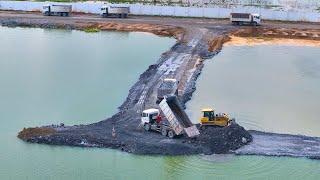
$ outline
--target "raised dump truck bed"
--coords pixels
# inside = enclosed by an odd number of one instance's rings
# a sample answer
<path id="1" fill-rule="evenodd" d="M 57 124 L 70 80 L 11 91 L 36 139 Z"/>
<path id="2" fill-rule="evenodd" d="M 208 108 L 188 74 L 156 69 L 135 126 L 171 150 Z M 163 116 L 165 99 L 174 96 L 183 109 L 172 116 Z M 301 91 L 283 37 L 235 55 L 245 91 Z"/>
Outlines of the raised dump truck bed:
<path id="1" fill-rule="evenodd" d="M 182 107 L 176 96 L 168 96 L 170 97 L 166 97 L 160 102 L 159 106 L 162 111 L 167 119 L 172 128 L 176 134 L 176 135 L 180 135 L 184 133 L 189 137 L 194 137 L 200 134 L 196 126 L 192 123 Z"/>

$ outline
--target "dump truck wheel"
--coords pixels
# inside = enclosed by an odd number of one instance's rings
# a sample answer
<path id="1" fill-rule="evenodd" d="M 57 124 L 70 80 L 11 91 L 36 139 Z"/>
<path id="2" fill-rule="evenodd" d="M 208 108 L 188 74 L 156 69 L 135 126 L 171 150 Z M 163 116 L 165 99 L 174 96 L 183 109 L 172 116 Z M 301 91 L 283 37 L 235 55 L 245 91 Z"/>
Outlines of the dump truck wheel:
<path id="1" fill-rule="evenodd" d="M 163 136 L 167 136 L 167 131 L 164 127 L 161 131 L 161 133 Z"/>
<path id="2" fill-rule="evenodd" d="M 151 127 L 150 124 L 146 123 L 144 125 L 144 129 L 147 131 L 149 131 Z"/>
<path id="3" fill-rule="evenodd" d="M 174 138 L 174 133 L 171 129 L 169 132 L 168 130 L 168 137 L 170 138 Z"/>

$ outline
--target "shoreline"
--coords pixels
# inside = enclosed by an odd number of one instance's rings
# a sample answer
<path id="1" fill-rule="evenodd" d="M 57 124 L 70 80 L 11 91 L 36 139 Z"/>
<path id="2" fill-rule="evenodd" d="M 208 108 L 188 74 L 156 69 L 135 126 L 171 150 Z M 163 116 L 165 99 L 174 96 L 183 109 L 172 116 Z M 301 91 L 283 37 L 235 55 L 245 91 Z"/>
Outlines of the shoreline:
<path id="1" fill-rule="evenodd" d="M 267 38 L 247 37 L 241 37 L 231 36 L 230 38 L 232 39 L 223 45 L 228 46 L 242 46 L 246 45 L 247 46 L 266 45 L 270 45 L 289 46 L 299 46 L 316 47 L 320 47 L 320 41 L 311 40 L 297 39 L 277 38 Z"/>
<path id="2" fill-rule="evenodd" d="M 251 145 L 243 146 L 252 141 L 252 137 L 248 132 L 238 125 L 222 128 L 212 128 L 202 136 L 196 140 L 189 140 L 184 137 L 177 139 L 168 139 L 156 133 L 143 132 L 136 129 L 136 126 L 139 121 L 139 112 L 146 108 L 156 107 L 154 96 L 160 80 L 169 74 L 180 81 L 179 89 L 181 93 L 179 96 L 183 104 L 190 100 L 194 91 L 196 90 L 196 81 L 201 72 L 205 60 L 220 52 L 223 46 L 232 43 L 232 39 L 235 35 L 240 38 L 245 37 L 271 38 L 278 37 L 284 37 L 292 39 L 303 39 L 320 41 L 320 29 L 310 29 L 288 28 L 291 24 L 286 28 L 281 27 L 277 24 L 272 26 L 268 24 L 266 27 L 243 27 L 231 26 L 225 21 L 207 20 L 209 25 L 201 23 L 192 23 L 177 19 L 171 18 L 159 18 L 145 17 L 136 17 L 126 20 L 111 20 L 93 19 L 85 16 L 83 21 L 73 18 L 50 18 L 39 16 L 30 18 L 26 17 L 2 17 L 0 11 L 0 23 L 4 26 L 14 27 L 21 26 L 25 27 L 58 28 L 81 30 L 88 28 L 96 28 L 103 31 L 111 30 L 132 32 L 131 31 L 149 32 L 157 35 L 173 37 L 177 39 L 177 43 L 160 57 L 156 64 L 150 65 L 148 69 L 141 75 L 138 81 L 130 89 L 126 100 L 119 108 L 119 112 L 107 119 L 93 124 L 76 126 L 59 127 L 43 126 L 55 131 L 44 131 L 50 133 L 44 133 L 41 128 L 29 129 L 25 129 L 19 133 L 18 137 L 28 142 L 61 145 L 88 147 L 108 147 L 138 154 L 159 154 L 168 155 L 230 153 L 241 147 L 248 147 Z M 113 126 L 120 135 L 116 138 L 112 138 L 110 133 Z M 209 136 L 204 135 L 225 134 L 224 136 L 213 139 Z M 172 71 L 167 70 L 167 66 L 174 67 Z M 290 154 L 282 154 L 285 156 L 290 156 Z M 247 139 L 242 142 L 242 138 Z M 309 157 L 306 153 L 305 157 Z"/>

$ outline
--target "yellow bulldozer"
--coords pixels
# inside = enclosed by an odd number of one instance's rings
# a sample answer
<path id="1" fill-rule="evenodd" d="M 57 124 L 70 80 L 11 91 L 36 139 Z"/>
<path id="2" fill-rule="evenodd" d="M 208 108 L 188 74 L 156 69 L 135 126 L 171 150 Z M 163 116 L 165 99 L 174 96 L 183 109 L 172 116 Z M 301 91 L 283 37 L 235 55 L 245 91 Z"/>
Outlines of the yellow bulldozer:
<path id="1" fill-rule="evenodd" d="M 208 108 L 206 108 L 201 110 L 202 112 L 202 116 L 200 120 L 201 124 L 202 127 L 209 126 L 216 126 L 223 127 L 228 126 L 232 121 L 233 123 L 234 119 L 230 119 L 230 118 L 227 114 L 223 113 L 215 114 L 214 109 Z"/>

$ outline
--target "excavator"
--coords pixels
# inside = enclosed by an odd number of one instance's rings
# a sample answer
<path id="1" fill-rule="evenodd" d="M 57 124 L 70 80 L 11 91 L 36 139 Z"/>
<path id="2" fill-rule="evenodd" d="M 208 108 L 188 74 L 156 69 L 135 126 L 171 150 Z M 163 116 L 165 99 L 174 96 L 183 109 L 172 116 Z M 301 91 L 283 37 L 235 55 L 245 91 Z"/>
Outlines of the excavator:
<path id="1" fill-rule="evenodd" d="M 200 117 L 201 127 L 205 128 L 205 126 L 214 126 L 223 127 L 227 126 L 231 123 L 234 122 L 234 119 L 231 119 L 228 115 L 224 113 L 220 113 L 216 114 L 215 113 L 214 109 L 209 108 L 201 109 L 202 115 L 201 119 Z"/>

